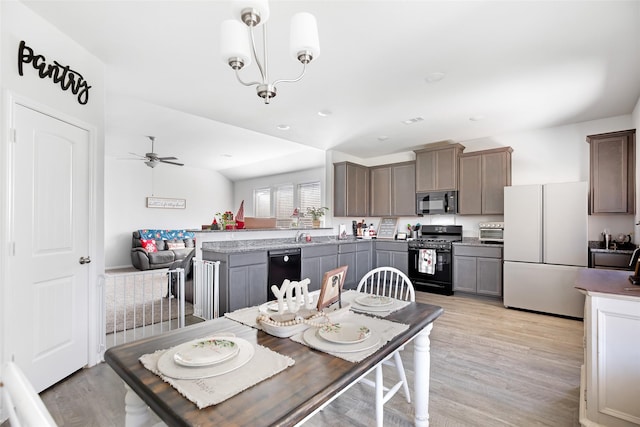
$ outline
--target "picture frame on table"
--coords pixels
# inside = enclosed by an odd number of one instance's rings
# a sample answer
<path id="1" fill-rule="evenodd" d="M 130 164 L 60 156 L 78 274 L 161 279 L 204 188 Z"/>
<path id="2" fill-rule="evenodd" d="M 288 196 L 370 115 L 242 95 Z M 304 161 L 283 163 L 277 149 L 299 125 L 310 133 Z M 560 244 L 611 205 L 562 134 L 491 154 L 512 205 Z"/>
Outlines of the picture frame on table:
<path id="1" fill-rule="evenodd" d="M 317 306 L 317 310 L 320 311 L 334 303 L 340 300 L 340 296 L 346 277 L 348 266 L 342 266 L 335 269 L 330 270 L 324 273 Z"/>

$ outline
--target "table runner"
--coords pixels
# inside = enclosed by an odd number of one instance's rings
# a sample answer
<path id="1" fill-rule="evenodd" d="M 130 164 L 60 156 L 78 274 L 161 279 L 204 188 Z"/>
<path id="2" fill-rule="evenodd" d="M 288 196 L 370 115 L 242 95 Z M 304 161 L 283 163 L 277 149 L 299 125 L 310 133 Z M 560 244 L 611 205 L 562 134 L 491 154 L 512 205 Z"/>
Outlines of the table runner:
<path id="1" fill-rule="evenodd" d="M 398 323 L 383 319 L 360 314 L 349 312 L 340 317 L 339 323 L 344 322 L 349 322 L 367 326 L 371 331 L 379 336 L 380 340 L 379 344 L 369 349 L 358 352 L 351 353 L 335 352 L 325 351 L 321 349 L 316 349 L 351 362 L 359 362 L 377 351 L 383 346 L 397 335 L 405 331 L 410 327 L 406 324 Z M 303 338 L 303 333 L 298 333 L 289 338 L 301 344 L 314 348 L 308 345 Z"/>
<path id="2" fill-rule="evenodd" d="M 255 321 L 260 313 L 259 306 L 250 307 L 241 309 L 229 313 L 225 313 L 224 316 L 243 324 L 260 330 L 264 329 Z M 365 307 L 354 308 L 352 305 L 351 310 L 361 312 L 378 317 L 385 317 L 390 314 L 405 307 L 411 303 L 409 301 L 395 300 L 388 310 L 382 311 L 366 311 Z M 343 304 L 350 304 L 359 296 L 366 295 L 354 290 L 349 290 L 342 293 L 342 300 Z"/>
<path id="3" fill-rule="evenodd" d="M 213 377 L 194 380 L 186 380 L 170 378 L 162 374 L 157 368 L 157 363 L 159 359 L 166 350 L 159 350 L 153 353 L 144 355 L 139 358 L 140 362 L 149 370 L 160 377 L 164 381 L 171 385 L 186 398 L 196 404 L 199 409 L 219 403 L 275 375 L 289 367 L 294 365 L 295 361 L 291 358 L 280 354 L 258 344 L 252 344 L 255 348 L 255 353 L 251 360 L 241 367 L 229 373 Z"/>

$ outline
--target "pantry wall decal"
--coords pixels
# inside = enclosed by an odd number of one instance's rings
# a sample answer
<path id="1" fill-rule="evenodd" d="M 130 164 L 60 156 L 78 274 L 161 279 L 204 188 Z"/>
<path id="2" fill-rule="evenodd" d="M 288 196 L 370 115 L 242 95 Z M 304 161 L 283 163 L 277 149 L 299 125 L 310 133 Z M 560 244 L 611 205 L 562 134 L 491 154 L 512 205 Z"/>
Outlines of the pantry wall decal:
<path id="1" fill-rule="evenodd" d="M 19 45 L 18 58 L 18 67 L 19 75 L 23 77 L 23 65 L 27 64 L 32 64 L 33 68 L 37 70 L 40 78 L 44 79 L 48 78 L 52 79 L 55 84 L 59 84 L 63 91 L 70 90 L 77 98 L 78 102 L 83 105 L 87 104 L 89 97 L 89 89 L 92 88 L 80 73 L 72 69 L 67 65 L 63 65 L 54 60 L 52 63 L 47 64 L 45 56 L 36 54 L 32 48 L 26 45 L 25 41 L 21 41 Z"/>

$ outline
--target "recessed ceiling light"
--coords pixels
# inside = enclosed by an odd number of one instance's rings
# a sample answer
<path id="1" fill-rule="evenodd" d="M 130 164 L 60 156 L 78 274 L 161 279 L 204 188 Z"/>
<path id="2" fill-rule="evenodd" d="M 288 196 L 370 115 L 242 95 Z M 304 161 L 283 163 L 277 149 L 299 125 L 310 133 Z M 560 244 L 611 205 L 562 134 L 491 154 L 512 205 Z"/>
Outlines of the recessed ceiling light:
<path id="1" fill-rule="evenodd" d="M 479 114 L 477 115 L 472 116 L 468 119 L 471 121 L 480 121 L 486 118 L 485 117 L 485 116 L 481 114 Z"/>
<path id="2" fill-rule="evenodd" d="M 286 131 L 290 129 L 290 126 L 285 124 L 281 124 L 277 126 L 277 129 L 284 131 Z"/>
<path id="3" fill-rule="evenodd" d="M 441 72 L 431 72 L 433 73 L 429 73 L 425 78 L 426 83 L 433 83 L 437 82 L 441 80 L 445 77 L 445 73 Z"/>
<path id="4" fill-rule="evenodd" d="M 407 125 L 413 124 L 425 120 L 421 117 L 410 118 L 412 119 L 403 120 L 402 123 L 403 123 Z"/>
<path id="5" fill-rule="evenodd" d="M 317 114 L 322 117 L 326 117 L 331 115 L 332 113 L 332 111 L 328 110 L 322 110 L 317 113 Z"/>
<path id="6" fill-rule="evenodd" d="M 378 136 L 378 138 L 377 139 L 382 142 L 388 140 L 389 138 L 389 136 L 381 135 L 383 136 Z"/>

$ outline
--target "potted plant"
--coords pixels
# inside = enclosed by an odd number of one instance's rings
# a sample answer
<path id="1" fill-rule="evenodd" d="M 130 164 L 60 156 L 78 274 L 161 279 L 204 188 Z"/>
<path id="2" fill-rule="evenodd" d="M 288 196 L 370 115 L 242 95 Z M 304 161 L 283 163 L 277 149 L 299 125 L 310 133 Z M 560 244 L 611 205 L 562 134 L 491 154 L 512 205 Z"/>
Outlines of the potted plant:
<path id="1" fill-rule="evenodd" d="M 321 219 L 325 214 L 325 213 L 330 208 L 326 207 L 308 207 L 307 210 L 307 214 L 311 215 L 312 219 L 313 228 L 318 228 L 320 227 Z"/>

